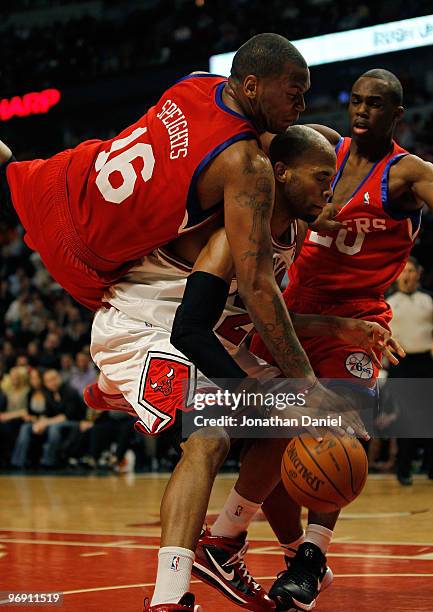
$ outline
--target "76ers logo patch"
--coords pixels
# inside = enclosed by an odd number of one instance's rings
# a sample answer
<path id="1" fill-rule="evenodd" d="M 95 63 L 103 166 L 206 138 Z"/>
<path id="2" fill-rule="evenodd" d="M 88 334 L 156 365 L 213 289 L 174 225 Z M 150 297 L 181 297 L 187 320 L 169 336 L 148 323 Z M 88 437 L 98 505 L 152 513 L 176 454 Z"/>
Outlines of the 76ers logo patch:
<path id="1" fill-rule="evenodd" d="M 347 357 L 345 362 L 345 366 L 349 373 L 356 377 L 363 379 L 371 379 L 373 375 L 374 371 L 372 361 L 370 357 L 366 353 L 360 352 L 354 352 Z"/>
<path id="2" fill-rule="evenodd" d="M 168 353 L 150 351 L 147 355 L 140 383 L 138 402 L 148 411 L 148 417 L 144 423 L 149 434 L 156 434 L 170 426 L 175 420 L 177 410 L 185 411 L 190 409 L 196 384 L 196 373 L 195 366 L 183 357 Z"/>

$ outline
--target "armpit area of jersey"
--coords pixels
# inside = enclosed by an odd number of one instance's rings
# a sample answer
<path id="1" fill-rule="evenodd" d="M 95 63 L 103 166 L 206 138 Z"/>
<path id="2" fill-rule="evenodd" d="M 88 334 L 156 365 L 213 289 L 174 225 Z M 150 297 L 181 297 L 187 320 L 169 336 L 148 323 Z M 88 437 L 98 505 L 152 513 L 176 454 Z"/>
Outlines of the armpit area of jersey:
<path id="1" fill-rule="evenodd" d="M 205 272 L 195 272 L 188 277 L 182 302 L 176 312 L 171 335 L 171 343 L 196 365 L 199 370 L 211 380 L 217 379 L 220 384 L 222 379 L 229 379 L 226 388 L 230 388 L 230 378 L 235 383 L 248 375 L 240 368 L 226 350 L 213 331 L 214 327 L 222 314 L 228 296 L 229 286 L 223 279 Z"/>

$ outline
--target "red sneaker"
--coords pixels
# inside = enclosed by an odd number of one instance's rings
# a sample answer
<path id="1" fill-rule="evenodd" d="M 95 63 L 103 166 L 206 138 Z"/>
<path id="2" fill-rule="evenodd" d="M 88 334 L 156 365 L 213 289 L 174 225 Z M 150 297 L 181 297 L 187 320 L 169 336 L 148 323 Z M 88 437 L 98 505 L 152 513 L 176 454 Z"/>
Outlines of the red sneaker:
<path id="1" fill-rule="evenodd" d="M 252 577 L 249 573 L 244 562 L 244 556 L 247 550 L 246 532 L 237 538 L 230 538 L 219 536 L 212 536 L 208 530 L 204 530 L 197 545 L 195 559 L 192 571 L 193 575 L 199 578 L 217 590 L 239 606 L 257 612 L 275 610 L 275 602 L 268 597 L 266 592 Z"/>
<path id="2" fill-rule="evenodd" d="M 199 605 L 195 605 L 195 596 L 191 593 L 186 593 L 180 600 L 177 604 L 173 603 L 167 604 L 160 604 L 153 606 L 150 605 L 150 600 L 147 598 L 145 599 L 143 612 L 203 612 L 203 608 Z"/>
<path id="3" fill-rule="evenodd" d="M 136 413 L 130 404 L 124 398 L 122 394 L 107 394 L 101 391 L 96 382 L 85 386 L 83 393 L 83 399 L 87 406 L 96 410 L 116 410 L 125 412 L 136 417 Z"/>

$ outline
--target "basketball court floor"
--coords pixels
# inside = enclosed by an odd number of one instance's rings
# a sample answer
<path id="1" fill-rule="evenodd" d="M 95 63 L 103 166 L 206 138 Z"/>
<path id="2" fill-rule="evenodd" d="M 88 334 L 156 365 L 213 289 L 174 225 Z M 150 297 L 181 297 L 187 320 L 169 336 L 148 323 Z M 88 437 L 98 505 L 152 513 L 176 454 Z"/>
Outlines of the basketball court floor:
<path id="1" fill-rule="evenodd" d="M 0 591 L 5 592 L 47 593 L 63 592 L 62 606 L 48 605 L 27 606 L 26 609 L 59 610 L 66 612 L 142 612 L 143 596 L 151 594 L 154 581 L 159 537 L 158 507 L 168 477 L 127 474 L 119 477 L 0 476 Z M 433 482 L 421 476 L 416 478 L 413 487 L 402 488 L 392 476 L 370 476 L 361 497 L 344 510 L 328 558 L 335 575 L 334 585 L 321 595 L 316 609 L 320 612 L 378 611 L 383 612 L 431 612 L 433 608 Z M 253 576 L 269 589 L 275 574 L 283 568 L 282 558 L 271 531 L 260 513 L 250 529 L 250 547 L 246 560 Z M 229 612 L 241 609 L 205 585 L 193 580 L 191 589 L 206 612 Z M 211 500 L 208 521 L 213 521 L 234 481 L 234 477 L 223 475 L 216 482 Z"/>

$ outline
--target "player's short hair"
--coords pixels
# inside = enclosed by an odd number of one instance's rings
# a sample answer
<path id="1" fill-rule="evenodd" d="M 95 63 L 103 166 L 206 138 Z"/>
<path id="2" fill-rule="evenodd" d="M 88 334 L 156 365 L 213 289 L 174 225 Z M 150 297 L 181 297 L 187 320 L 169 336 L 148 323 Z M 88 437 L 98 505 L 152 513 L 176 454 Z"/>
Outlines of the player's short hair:
<path id="1" fill-rule="evenodd" d="M 271 142 L 269 150 L 269 157 L 273 166 L 279 161 L 281 161 L 290 166 L 294 166 L 307 154 L 311 155 L 312 152 L 317 152 L 326 151 L 333 152 L 334 150 L 332 146 L 324 136 L 314 129 L 304 125 L 296 125 L 290 127 L 284 132 L 275 136 Z"/>
<path id="2" fill-rule="evenodd" d="M 259 78 L 270 77 L 276 77 L 281 75 L 287 63 L 291 63 L 302 68 L 308 68 L 307 64 L 303 56 L 289 40 L 282 36 L 274 33 L 262 33 L 254 36 L 241 46 L 234 56 L 231 69 L 231 78 L 241 82 L 247 76 L 251 74 Z"/>
<path id="3" fill-rule="evenodd" d="M 395 105 L 399 106 L 403 104 L 403 89 L 400 81 L 395 74 L 385 69 L 372 69 L 362 74 L 360 78 L 375 78 L 386 82 L 388 89 L 390 98 Z"/>

